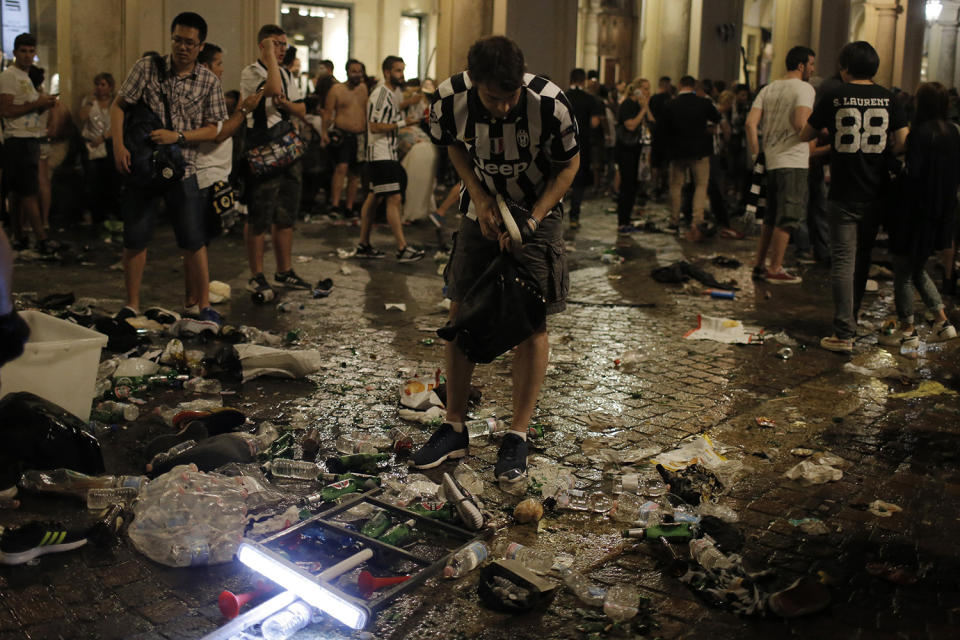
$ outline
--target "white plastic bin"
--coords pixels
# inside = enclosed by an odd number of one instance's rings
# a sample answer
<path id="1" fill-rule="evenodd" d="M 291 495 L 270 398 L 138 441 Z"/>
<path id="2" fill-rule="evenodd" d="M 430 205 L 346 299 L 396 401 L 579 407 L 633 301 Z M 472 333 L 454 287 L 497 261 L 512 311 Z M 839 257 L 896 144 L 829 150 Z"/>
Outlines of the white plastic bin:
<path id="1" fill-rule="evenodd" d="M 51 401 L 85 421 L 89 420 L 101 350 L 108 343 L 108 336 L 37 311 L 24 311 L 19 314 L 30 327 L 31 333 L 22 355 L 0 368 L 0 398 L 10 393 L 27 391 Z"/>

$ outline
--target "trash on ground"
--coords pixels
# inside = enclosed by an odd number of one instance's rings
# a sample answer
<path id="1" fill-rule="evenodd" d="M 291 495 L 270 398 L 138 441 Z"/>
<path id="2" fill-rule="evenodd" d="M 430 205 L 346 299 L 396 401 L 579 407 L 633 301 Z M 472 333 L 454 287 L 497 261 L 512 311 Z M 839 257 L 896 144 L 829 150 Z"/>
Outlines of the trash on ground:
<path id="1" fill-rule="evenodd" d="M 390 310 L 394 310 L 404 312 L 406 311 L 406 303 L 384 303 L 384 309 L 389 311 Z"/>
<path id="2" fill-rule="evenodd" d="M 946 387 L 940 382 L 928 380 L 924 380 L 918 385 L 917 389 L 911 391 L 898 393 L 890 394 L 890 398 L 912 399 L 921 398 L 940 395 L 957 396 L 958 392 Z"/>
<path id="3" fill-rule="evenodd" d="M 323 365 L 323 358 L 319 351 L 313 350 L 293 350 L 246 344 L 238 344 L 233 347 L 242 369 L 242 378 L 244 382 L 263 376 L 297 379 L 318 371 Z"/>
<path id="4" fill-rule="evenodd" d="M 684 339 L 710 340 L 727 344 L 762 344 L 764 340 L 763 328 L 758 327 L 746 326 L 737 320 L 698 315 L 698 326 L 685 334 Z"/>
<path id="5" fill-rule="evenodd" d="M 824 535 L 830 532 L 829 530 L 823 522 L 816 518 L 804 518 L 800 519 L 791 519 L 787 521 L 792 525 L 799 528 L 804 533 L 810 535 Z"/>
<path id="6" fill-rule="evenodd" d="M 653 460 L 654 463 L 662 465 L 669 470 L 674 471 L 698 464 L 710 469 L 722 466 L 728 460 L 718 453 L 712 440 L 709 436 L 695 436 L 687 440 L 676 449 L 658 454 Z"/>
<path id="7" fill-rule="evenodd" d="M 669 283 L 680 284 L 692 278 L 700 282 L 705 286 L 713 288 L 734 291 L 739 290 L 735 281 L 721 282 L 708 272 L 693 266 L 685 261 L 679 261 L 669 265 L 652 270 L 651 275 L 655 281 L 662 283 Z"/>
<path id="8" fill-rule="evenodd" d="M 894 513 L 901 512 L 902 508 L 895 504 L 879 500 L 875 500 L 868 506 L 868 511 L 872 514 L 878 517 L 891 517 Z"/>
<path id="9" fill-rule="evenodd" d="M 535 498 L 528 498 L 518 503 L 514 510 L 513 514 L 516 521 L 522 524 L 538 522 L 543 517 L 544 511 L 543 506 L 540 501 Z"/>
<path id="10" fill-rule="evenodd" d="M 813 462 L 809 460 L 804 460 L 790 469 L 784 474 L 788 479 L 799 480 L 804 484 L 823 484 L 829 482 L 840 480 L 843 475 L 842 471 L 827 464 Z"/>

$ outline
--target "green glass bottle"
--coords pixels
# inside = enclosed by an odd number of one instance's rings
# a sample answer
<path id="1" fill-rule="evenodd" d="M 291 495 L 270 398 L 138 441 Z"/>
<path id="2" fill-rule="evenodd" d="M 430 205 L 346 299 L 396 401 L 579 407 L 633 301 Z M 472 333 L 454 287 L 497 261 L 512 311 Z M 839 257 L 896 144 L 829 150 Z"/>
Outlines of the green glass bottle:
<path id="1" fill-rule="evenodd" d="M 347 478 L 333 483 L 326 486 L 320 491 L 324 501 L 331 502 L 343 496 L 360 491 L 360 485 L 354 478 Z"/>
<path id="2" fill-rule="evenodd" d="M 408 510 L 423 516 L 434 519 L 450 522 L 455 521 L 458 517 L 457 511 L 452 503 L 448 502 L 432 501 L 434 502 L 424 502 L 408 507 Z"/>
<path id="3" fill-rule="evenodd" d="M 392 525 L 392 520 L 386 511 L 381 510 L 368 520 L 361 529 L 361 533 L 372 538 L 378 538 L 384 534 Z"/>
<path id="4" fill-rule="evenodd" d="M 394 546 L 399 547 L 406 543 L 412 536 L 412 528 L 415 523 L 412 519 L 403 523 L 397 524 L 390 528 L 378 539 Z"/>
<path id="5" fill-rule="evenodd" d="M 375 471 L 378 464 L 389 459 L 391 454 L 381 453 L 360 453 L 358 454 L 345 455 L 329 458 L 326 462 L 328 469 L 336 473 L 345 473 L 349 471 Z"/>
<path id="6" fill-rule="evenodd" d="M 694 535 L 691 527 L 691 523 L 661 523 L 661 524 L 644 528 L 638 528 L 623 530 L 621 535 L 625 538 L 634 538 L 655 540 L 659 538 L 664 538 L 672 542 L 679 541 L 690 540 Z"/>

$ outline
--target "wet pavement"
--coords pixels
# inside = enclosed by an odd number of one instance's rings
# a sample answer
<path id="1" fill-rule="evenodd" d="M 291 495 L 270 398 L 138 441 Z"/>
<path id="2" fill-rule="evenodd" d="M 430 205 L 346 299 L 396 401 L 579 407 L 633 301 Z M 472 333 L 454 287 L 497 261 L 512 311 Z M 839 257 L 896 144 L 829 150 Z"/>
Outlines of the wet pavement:
<path id="1" fill-rule="evenodd" d="M 476 572 L 456 581 L 433 580 L 384 610 L 368 630 L 375 638 L 769 638 L 776 635 L 836 638 L 952 638 L 960 615 L 958 436 L 960 432 L 960 341 L 923 347 L 916 362 L 877 346 L 874 334 L 864 330 L 852 358 L 824 351 L 816 345 L 831 323 L 827 270 L 806 266 L 801 286 L 771 286 L 749 279 L 754 240 L 715 239 L 695 246 L 660 232 L 617 239 L 607 200 L 586 202 L 582 228 L 568 236 L 572 288 L 566 312 L 549 318 L 551 361 L 535 419 L 547 426 L 543 437 L 532 441 L 531 454 L 574 469 L 578 488 L 610 489 L 611 477 L 626 469 L 590 458 L 592 445 L 622 451 L 667 451 L 690 435 L 708 434 L 728 462 L 720 503 L 735 510 L 745 542 L 741 555 L 750 569 L 773 569 L 770 591 L 784 588 L 801 576 L 815 575 L 829 586 L 833 601 L 825 611 L 794 620 L 741 616 L 710 606 L 672 575 L 662 548 L 646 541 L 621 542 L 621 524 L 599 514 L 557 511 L 536 525 L 516 525 L 509 514 L 518 498 L 502 493 L 491 480 L 497 443 L 472 448 L 467 464 L 485 479 L 484 505 L 505 528 L 496 533 L 540 550 L 573 554 L 575 567 L 601 587 L 630 582 L 646 598 L 633 625 L 610 628 L 599 609 L 585 607 L 562 586 L 548 606 L 520 616 L 495 612 L 478 603 Z M 332 276 L 336 285 L 330 298 L 313 299 L 308 292 L 286 293 L 291 311 L 253 304 L 242 290 L 247 276 L 240 237 L 219 238 L 211 247 L 211 277 L 232 284 L 234 300 L 221 308 L 231 324 L 277 330 L 304 329 L 301 346 L 319 349 L 325 360 L 323 370 L 304 381 L 258 380 L 225 384 L 224 404 L 243 409 L 251 419 L 296 429 L 317 425 L 327 437 L 318 459 L 323 459 L 340 432 L 397 424 L 397 386 L 410 374 L 443 366 L 443 342 L 426 340 L 445 320 L 436 261 L 397 265 L 391 255 L 380 261 L 340 260 L 335 250 L 355 245 L 356 227 L 310 222 L 296 232 L 294 268 L 309 281 Z M 256 578 L 238 563 L 176 570 L 152 562 L 125 541 L 109 549 L 89 545 L 76 552 L 45 556 L 33 565 L 0 568 L 0 638 L 198 638 L 222 623 L 215 599 L 221 590 L 248 591 Z M 45 294 L 69 290 L 114 312 L 122 306 L 118 247 L 90 240 L 91 252 L 64 264 L 33 262 L 17 264 L 15 291 Z M 180 307 L 183 273 L 168 229 L 151 248 L 142 297 L 145 306 Z M 139 473 L 146 461 L 139 445 L 167 430 L 159 421 L 143 418 L 102 439 L 108 473 Z M 684 258 L 741 287 L 734 300 L 716 299 L 650 278 L 650 270 Z M 701 314 L 738 319 L 780 337 L 749 346 L 683 339 Z M 478 368 L 473 382 L 484 392 L 476 416 L 510 417 L 510 355 Z M 799 448 L 830 452 L 843 459 L 841 480 L 809 487 L 782 475 L 802 459 L 790 451 Z M 70 500 L 24 495 L 21 510 L 0 512 L 0 524 L 9 525 L 39 516 L 78 522 L 85 517 Z M 880 280 L 880 291 L 865 298 L 864 320 L 877 326 L 892 310 L 892 280 Z M 843 369 L 848 361 L 868 369 L 898 365 L 905 373 L 894 378 L 877 378 Z M 890 397 L 916 388 L 921 380 L 940 381 L 946 394 L 915 398 Z M 301 632 L 296 638 L 351 637 L 327 623 Z M 878 498 L 903 508 L 889 517 L 874 516 L 866 507 Z M 413 243 L 432 244 L 433 228 L 423 224 L 406 229 Z M 153 393 L 145 409 L 182 400 L 182 392 Z M 793 524 L 805 518 L 821 520 L 826 533 L 811 535 Z M 707 258 L 719 254 L 743 261 L 736 270 L 714 267 Z M 385 227 L 376 228 L 373 242 L 385 251 L 392 242 Z M 601 253 L 614 246 L 623 264 L 604 263 Z M 407 425 L 418 443 L 430 436 L 427 427 Z M 435 482 L 454 464 L 425 472 Z M 651 206 L 647 215 L 663 222 L 663 209 Z M 385 310 L 384 303 L 405 303 L 406 311 Z M 786 343 L 794 353 L 788 360 L 776 356 Z M 758 425 L 757 417 L 769 418 L 774 426 Z"/>

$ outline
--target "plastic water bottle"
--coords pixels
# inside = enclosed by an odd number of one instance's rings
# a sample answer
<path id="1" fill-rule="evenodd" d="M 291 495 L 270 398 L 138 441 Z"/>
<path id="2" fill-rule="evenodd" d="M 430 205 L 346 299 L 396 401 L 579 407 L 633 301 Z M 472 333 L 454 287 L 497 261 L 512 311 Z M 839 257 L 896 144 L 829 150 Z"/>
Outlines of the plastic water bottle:
<path id="1" fill-rule="evenodd" d="M 96 476 L 91 476 L 68 469 L 61 468 L 52 470 L 31 470 L 23 473 L 18 484 L 24 489 L 39 492 L 57 493 L 70 495 L 86 500 L 88 490 L 95 488 L 132 487 L 138 490 L 146 483 L 146 478 L 142 476 L 114 476 L 110 475 Z"/>
<path id="2" fill-rule="evenodd" d="M 604 604 L 605 590 L 593 584 L 582 574 L 574 569 L 567 568 L 560 572 L 566 585 L 581 601 L 590 606 L 600 607 Z"/>
<path id="3" fill-rule="evenodd" d="M 451 557 L 450 562 L 444 569 L 444 576 L 448 578 L 459 578 L 476 568 L 488 558 L 489 554 L 489 550 L 486 544 L 480 541 L 476 541 L 466 546 Z"/>
<path id="4" fill-rule="evenodd" d="M 728 569 L 732 568 L 737 564 L 716 548 L 714 541 L 708 535 L 702 538 L 690 541 L 689 545 L 690 557 L 702 567 L 709 571 Z"/>
<path id="5" fill-rule="evenodd" d="M 165 463 L 169 460 L 187 451 L 197 445 L 196 440 L 188 440 L 172 447 L 165 452 L 157 453 L 151 460 L 149 464 L 149 470 Z"/>
<path id="6" fill-rule="evenodd" d="M 608 511 L 613 505 L 613 500 L 607 495 L 600 491 L 588 493 L 585 491 L 573 489 L 569 489 L 556 496 L 556 504 L 558 508 L 569 510 L 601 512 Z"/>
<path id="7" fill-rule="evenodd" d="M 91 414 L 91 419 L 103 422 L 134 421 L 139 417 L 139 409 L 136 405 L 112 401 L 106 401 L 98 404 L 96 408 Z"/>
<path id="8" fill-rule="evenodd" d="M 315 463 L 302 460 L 292 460 L 279 458 L 272 461 L 271 466 L 271 472 L 274 477 L 281 478 L 287 478 L 305 480 L 316 480 L 319 473 L 319 468 Z"/>
<path id="9" fill-rule="evenodd" d="M 614 479 L 613 494 L 621 494 L 627 492 L 646 496 L 655 497 L 662 495 L 667 492 L 667 487 L 658 474 L 653 475 L 649 474 L 625 474 Z"/>
<path id="10" fill-rule="evenodd" d="M 123 505 L 131 503 L 138 496 L 138 490 L 133 487 L 118 487 L 114 488 L 92 488 L 87 493 L 87 508 L 93 510 L 97 510 L 106 508 L 112 505 L 122 504 Z"/>
<path id="11" fill-rule="evenodd" d="M 338 437 L 335 443 L 337 451 L 344 454 L 367 453 L 376 453 L 382 450 L 388 450 L 393 447 L 393 442 L 387 435 L 365 432 L 359 432 L 357 433 L 345 434 Z"/>
<path id="12" fill-rule="evenodd" d="M 310 623 L 312 614 L 310 607 L 305 602 L 298 600 L 279 612 L 266 619 L 261 626 L 261 632 L 265 640 L 284 640 L 305 627 Z"/>
<path id="13" fill-rule="evenodd" d="M 658 503 L 645 500 L 633 493 L 621 493 L 615 502 L 610 514 L 616 521 L 627 523 L 641 523 L 645 526 L 652 526 L 661 522 L 663 515 L 663 510 Z"/>
<path id="14" fill-rule="evenodd" d="M 505 431 L 508 427 L 503 421 L 492 418 L 465 421 L 464 427 L 470 439 L 473 439 L 491 435 L 495 433 Z"/>
<path id="15" fill-rule="evenodd" d="M 550 572 L 554 564 L 554 558 L 552 554 L 545 552 L 535 550 L 518 543 L 507 540 L 502 540 L 494 545 L 493 550 L 494 555 L 508 559 L 516 560 L 532 571 L 539 574 L 546 574 Z"/>

